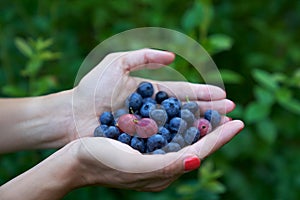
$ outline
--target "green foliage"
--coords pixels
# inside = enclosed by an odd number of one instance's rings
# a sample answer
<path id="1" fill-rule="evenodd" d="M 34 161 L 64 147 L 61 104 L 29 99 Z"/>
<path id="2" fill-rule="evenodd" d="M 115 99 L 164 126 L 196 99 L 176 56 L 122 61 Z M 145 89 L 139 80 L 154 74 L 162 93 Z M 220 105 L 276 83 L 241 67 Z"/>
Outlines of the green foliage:
<path id="1" fill-rule="evenodd" d="M 11 96 L 31 96 L 29 95 L 35 96 L 47 93 L 56 86 L 56 82 L 54 77 L 50 75 L 40 75 L 39 72 L 41 72 L 44 62 L 54 60 L 60 58 L 60 53 L 53 52 L 47 49 L 53 44 L 53 39 L 45 39 L 39 38 L 36 40 L 31 39 L 27 42 L 21 38 L 15 38 L 15 44 L 18 49 L 28 60 L 24 68 L 21 72 L 21 76 L 28 79 L 28 88 L 21 88 L 15 85 L 7 85 L 2 88 L 2 92 L 6 95 Z"/>
<path id="2" fill-rule="evenodd" d="M 300 199 L 299 165 L 300 125 L 299 121 L 300 109 L 300 72 L 299 68 L 300 58 L 300 31 L 299 27 L 300 15 L 300 1 L 269 0 L 265 1 L 254 0 L 247 2 L 242 1 L 198 0 L 179 1 L 171 0 L 162 1 L 142 0 L 133 0 L 129 2 L 121 0 L 109 1 L 86 0 L 64 1 L 29 1 L 0 1 L 0 75 L 1 95 L 8 97 L 33 96 L 69 89 L 73 86 L 76 73 L 85 56 L 100 42 L 113 35 L 132 28 L 148 26 L 156 26 L 174 29 L 186 34 L 202 44 L 213 58 L 220 71 L 226 88 L 227 96 L 235 102 L 237 107 L 229 116 L 244 120 L 246 124 L 245 130 L 226 146 L 205 161 L 199 170 L 185 175 L 163 192 L 155 193 L 147 193 L 97 187 L 90 187 L 79 189 L 67 195 L 64 199 L 156 199 L 166 200 L 173 199 L 241 199 L 245 200 L 260 199 Z M 53 151 L 27 151 L 1 156 L 0 162 L 1 168 L 0 172 L 1 184 L 33 166 L 52 152 Z M 201 82 L 194 69 L 183 59 L 177 58 L 172 66 L 191 82 Z M 217 74 L 207 74 L 211 79 L 216 78 Z M 150 71 L 147 76 L 151 77 Z"/>
<path id="3" fill-rule="evenodd" d="M 225 186 L 216 179 L 220 178 L 223 174 L 220 170 L 214 170 L 212 162 L 208 161 L 201 165 L 201 167 L 198 171 L 198 180 L 193 179 L 185 182 L 182 182 L 176 189 L 176 190 L 179 195 L 179 199 L 185 200 L 202 199 L 217 199 L 219 198 L 218 194 L 224 193 L 226 190 Z"/>

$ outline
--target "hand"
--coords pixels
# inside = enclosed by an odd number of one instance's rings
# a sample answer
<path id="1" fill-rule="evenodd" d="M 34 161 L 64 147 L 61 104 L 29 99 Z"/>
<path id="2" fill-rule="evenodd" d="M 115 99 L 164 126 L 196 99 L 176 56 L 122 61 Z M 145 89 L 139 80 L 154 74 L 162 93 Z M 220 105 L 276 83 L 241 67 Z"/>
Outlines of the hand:
<path id="1" fill-rule="evenodd" d="M 220 88 L 215 86 L 198 84 L 194 84 L 186 82 L 164 82 L 152 80 L 148 80 L 130 76 L 129 73 L 133 71 L 145 68 L 155 69 L 171 63 L 174 59 L 174 53 L 148 49 L 141 50 L 109 54 L 91 71 L 81 80 L 78 86 L 73 89 L 73 107 L 74 121 L 72 130 L 71 140 L 82 137 L 88 136 L 92 136 L 94 129 L 99 125 L 98 118 L 103 111 L 112 111 L 122 107 L 126 98 L 135 90 L 140 82 L 144 81 L 148 81 L 152 83 L 156 92 L 162 90 L 178 98 L 184 102 L 188 96 L 190 101 L 196 101 L 202 110 L 212 108 L 224 114 L 233 110 L 235 106 L 234 103 L 226 98 L 226 93 Z"/>
<path id="2" fill-rule="evenodd" d="M 222 125 L 209 134 L 204 137 L 196 143 L 183 149 L 178 152 L 170 153 L 163 155 L 143 155 L 138 152 L 127 145 L 117 141 L 106 138 L 96 138 L 88 137 L 77 140 L 73 146 L 72 152 L 76 152 L 75 156 L 78 163 L 76 169 L 83 169 L 72 176 L 82 176 L 85 181 L 81 186 L 92 185 L 98 185 L 117 188 L 130 189 L 141 191 L 159 191 L 164 189 L 185 172 L 198 168 L 200 164 L 199 159 L 203 159 L 218 149 L 233 138 L 237 133 L 241 131 L 244 125 L 241 121 L 231 121 Z M 194 165 L 188 165 L 188 160 L 192 161 Z"/>

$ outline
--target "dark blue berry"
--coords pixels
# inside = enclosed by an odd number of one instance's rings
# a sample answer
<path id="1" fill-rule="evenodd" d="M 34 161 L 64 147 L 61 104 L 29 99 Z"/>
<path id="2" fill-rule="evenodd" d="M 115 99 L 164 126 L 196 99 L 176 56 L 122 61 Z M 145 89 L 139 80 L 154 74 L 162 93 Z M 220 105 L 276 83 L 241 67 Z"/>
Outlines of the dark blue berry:
<path id="1" fill-rule="evenodd" d="M 148 102 L 144 104 L 143 104 L 140 110 L 140 114 L 142 117 L 146 117 L 149 118 L 149 115 L 150 111 L 155 109 L 156 107 L 156 105 L 152 103 Z"/>
<path id="2" fill-rule="evenodd" d="M 115 119 L 117 120 L 117 117 L 118 119 L 121 115 L 128 114 L 128 110 L 126 109 L 119 109 L 115 111 L 114 114 L 113 113 Z"/>
<path id="3" fill-rule="evenodd" d="M 154 109 L 152 110 L 151 110 L 149 114 L 150 118 L 154 120 L 156 122 L 157 126 L 162 126 L 166 123 L 168 119 L 168 115 L 166 111 L 163 109 Z"/>
<path id="4" fill-rule="evenodd" d="M 156 93 L 155 98 L 155 99 L 158 104 L 160 104 L 165 100 L 169 98 L 167 93 L 163 91 L 160 91 Z"/>
<path id="5" fill-rule="evenodd" d="M 108 128 L 108 126 L 106 125 L 101 125 L 97 127 L 94 131 L 94 136 L 97 137 L 105 137 L 105 130 L 109 129 Z"/>
<path id="6" fill-rule="evenodd" d="M 165 138 L 167 142 L 170 142 L 172 138 L 172 135 L 168 129 L 164 127 L 159 127 L 158 133 L 157 134 L 161 135 Z"/>
<path id="7" fill-rule="evenodd" d="M 181 108 L 181 101 L 178 99 L 174 97 L 170 97 L 169 100 L 176 102 L 175 103 L 179 108 L 180 110 Z"/>
<path id="8" fill-rule="evenodd" d="M 111 112 L 105 111 L 107 112 L 103 112 L 100 116 L 99 120 L 102 125 L 107 125 L 109 126 L 114 124 L 114 118 Z"/>
<path id="9" fill-rule="evenodd" d="M 141 95 L 135 92 L 131 94 L 128 100 L 128 102 L 129 112 L 133 114 L 134 113 L 140 110 L 141 107 L 143 103 L 142 102 L 143 99 Z"/>
<path id="10" fill-rule="evenodd" d="M 140 83 L 137 89 L 137 93 L 139 93 L 143 98 L 150 97 L 153 95 L 154 91 L 154 89 L 152 84 L 148 82 L 144 82 Z"/>
<path id="11" fill-rule="evenodd" d="M 170 130 L 169 127 L 169 123 L 165 123 L 164 126 L 166 129 Z"/>
<path id="12" fill-rule="evenodd" d="M 198 116 L 199 118 L 200 112 L 199 107 L 197 103 L 195 102 L 188 102 L 184 104 L 183 103 L 182 109 L 187 109 L 191 111 L 197 119 Z"/>
<path id="13" fill-rule="evenodd" d="M 180 134 L 176 134 L 173 138 L 171 142 L 170 143 L 172 142 L 177 143 L 179 144 L 182 149 L 185 145 L 185 141 L 182 135 Z"/>
<path id="14" fill-rule="evenodd" d="M 120 133 L 119 129 L 115 126 L 109 126 L 105 131 L 104 133 L 107 138 L 116 139 L 119 137 Z"/>
<path id="15" fill-rule="evenodd" d="M 210 122 L 213 128 L 217 127 L 220 123 L 221 119 L 221 116 L 218 111 L 214 110 L 207 110 L 204 114 L 204 118 Z"/>
<path id="16" fill-rule="evenodd" d="M 143 104 L 147 103 L 148 102 L 155 104 L 157 104 L 157 103 L 153 98 L 149 97 L 143 99 Z"/>
<path id="17" fill-rule="evenodd" d="M 173 133 L 184 133 L 187 127 L 187 123 L 181 118 L 177 117 L 175 117 L 171 119 L 169 125 L 169 130 Z"/>
<path id="18" fill-rule="evenodd" d="M 187 144 L 193 144 L 199 140 L 200 138 L 200 130 L 199 132 L 198 128 L 194 127 L 191 127 L 187 129 L 184 135 L 184 139 Z"/>
<path id="19" fill-rule="evenodd" d="M 168 143 L 163 149 L 165 152 L 176 152 L 180 150 L 181 148 L 181 147 L 178 143 L 172 142 Z"/>
<path id="20" fill-rule="evenodd" d="M 148 138 L 147 143 L 147 150 L 150 152 L 155 151 L 153 150 L 159 149 L 163 147 L 167 144 L 167 142 L 163 136 L 158 134 L 155 134 Z"/>
<path id="21" fill-rule="evenodd" d="M 156 150 L 151 153 L 154 154 L 165 154 L 166 152 L 164 150 L 160 149 L 156 149 Z"/>
<path id="22" fill-rule="evenodd" d="M 161 103 L 161 107 L 165 110 L 166 110 L 167 114 L 168 114 L 168 118 L 170 119 L 174 117 L 179 115 L 180 109 L 179 102 L 172 98 L 170 98 L 165 100 Z"/>
<path id="23" fill-rule="evenodd" d="M 180 112 L 180 117 L 187 122 L 187 127 L 189 127 L 193 126 L 195 120 L 195 116 L 194 115 L 190 110 L 186 109 L 182 109 Z"/>
<path id="24" fill-rule="evenodd" d="M 132 148 L 137 150 L 141 153 L 145 153 L 146 152 L 146 148 L 145 141 L 141 138 L 139 138 L 135 136 L 133 137 L 132 137 L 130 145 Z"/>
<path id="25" fill-rule="evenodd" d="M 130 135 L 126 133 L 123 133 L 119 135 L 118 140 L 119 141 L 121 142 L 129 145 L 131 140 L 131 136 Z"/>

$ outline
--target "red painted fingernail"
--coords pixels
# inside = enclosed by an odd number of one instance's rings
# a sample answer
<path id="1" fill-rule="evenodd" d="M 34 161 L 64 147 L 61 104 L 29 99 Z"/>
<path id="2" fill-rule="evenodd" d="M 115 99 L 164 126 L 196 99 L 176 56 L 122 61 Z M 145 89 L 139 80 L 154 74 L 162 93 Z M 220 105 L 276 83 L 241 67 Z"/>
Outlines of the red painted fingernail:
<path id="1" fill-rule="evenodd" d="M 229 117 L 229 121 L 232 121 L 232 119 L 233 118 Z"/>
<path id="2" fill-rule="evenodd" d="M 201 163 L 200 159 L 198 157 L 194 156 L 195 157 L 191 157 L 184 160 L 184 165 L 185 171 L 191 171 L 196 169 L 200 167 L 200 163 Z"/>

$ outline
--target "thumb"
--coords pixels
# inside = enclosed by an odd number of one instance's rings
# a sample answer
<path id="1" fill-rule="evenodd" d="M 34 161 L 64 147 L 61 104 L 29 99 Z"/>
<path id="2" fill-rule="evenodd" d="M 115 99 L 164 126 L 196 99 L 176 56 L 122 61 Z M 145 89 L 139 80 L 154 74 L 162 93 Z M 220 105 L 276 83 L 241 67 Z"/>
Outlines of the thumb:
<path id="1" fill-rule="evenodd" d="M 122 60 L 122 69 L 126 72 L 134 71 L 139 70 L 145 68 L 158 68 L 162 66 L 162 65 L 166 65 L 172 63 L 175 57 L 175 54 L 170 52 L 158 50 L 148 49 L 140 49 L 142 50 L 138 50 L 127 52 L 121 55 L 123 57 Z"/>

